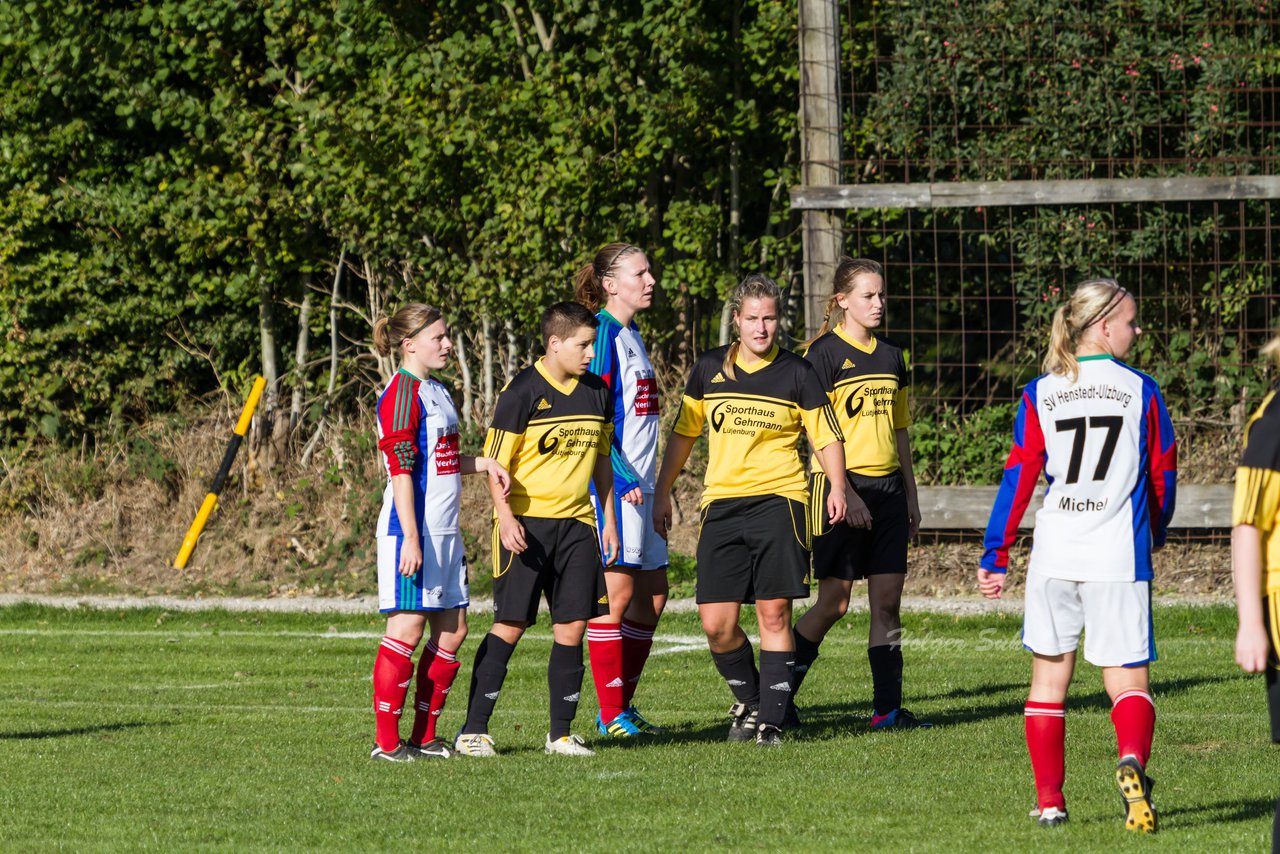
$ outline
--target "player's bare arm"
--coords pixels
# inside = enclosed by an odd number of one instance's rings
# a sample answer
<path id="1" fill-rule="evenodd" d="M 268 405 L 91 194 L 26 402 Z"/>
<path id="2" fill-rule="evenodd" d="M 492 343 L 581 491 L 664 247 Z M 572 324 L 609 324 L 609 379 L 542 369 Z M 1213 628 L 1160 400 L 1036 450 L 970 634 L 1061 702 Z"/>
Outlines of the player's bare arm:
<path id="1" fill-rule="evenodd" d="M 826 506 L 829 521 L 832 525 L 842 521 L 849 521 L 850 508 L 846 497 L 845 456 L 842 442 L 836 441 L 815 452 L 829 483 L 829 488 Z M 862 512 L 865 517 L 865 527 L 870 527 L 870 516 L 863 503 Z"/>
<path id="2" fill-rule="evenodd" d="M 462 455 L 460 470 L 462 474 L 487 474 L 491 483 L 497 485 L 501 490 L 503 495 L 509 495 L 511 482 L 509 472 L 495 460 L 482 456 Z"/>
<path id="3" fill-rule="evenodd" d="M 1261 581 L 1262 573 L 1262 561 L 1260 531 L 1254 525 L 1241 524 L 1233 527 L 1231 542 L 1232 569 L 1239 624 L 1235 646 L 1235 661 L 1245 672 L 1258 673 L 1265 671 L 1270 646 L 1263 618 Z"/>
<path id="4" fill-rule="evenodd" d="M 654 501 L 653 519 L 656 532 L 666 540 L 668 537 L 672 523 L 671 492 L 676 478 L 686 463 L 696 441 L 696 437 L 690 437 L 672 432 L 669 436 L 657 479 Z"/>

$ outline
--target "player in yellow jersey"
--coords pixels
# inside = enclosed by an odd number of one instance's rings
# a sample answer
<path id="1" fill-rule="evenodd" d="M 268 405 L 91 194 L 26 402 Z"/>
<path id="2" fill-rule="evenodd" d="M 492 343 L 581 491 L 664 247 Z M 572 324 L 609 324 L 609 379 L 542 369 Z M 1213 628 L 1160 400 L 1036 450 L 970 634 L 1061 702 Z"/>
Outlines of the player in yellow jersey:
<path id="1" fill-rule="evenodd" d="M 705 424 L 709 428 L 708 462 L 700 514 L 696 596 L 701 620 L 716 666 L 738 701 L 731 707 L 729 739 L 771 746 L 780 743 L 782 725 L 792 688 L 794 645 L 791 629 L 792 599 L 808 596 L 809 518 L 805 474 L 796 446 L 805 431 L 824 470 L 833 474 L 836 484 L 823 504 L 832 523 L 845 521 L 843 439 L 818 378 L 809 363 L 776 344 L 782 296 L 777 284 L 763 275 L 750 275 L 736 289 L 729 302 L 739 342 L 704 353 L 692 369 L 658 475 L 653 514 L 656 531 L 665 538 L 671 526 L 671 489 Z M 758 672 L 749 639 L 739 626 L 740 606 L 755 604 L 761 647 Z"/>
<path id="2" fill-rule="evenodd" d="M 909 424 L 905 356 L 901 349 L 874 332 L 883 322 L 886 300 L 883 272 L 878 262 L 845 257 L 838 265 L 825 319 L 818 335 L 800 350 L 815 369 L 829 396 L 845 439 L 844 447 L 846 488 L 853 525 L 820 526 L 814 532 L 813 569 L 819 584 L 818 601 L 796 622 L 796 690 L 816 658 L 825 633 L 847 612 L 854 580 L 866 578 L 870 609 L 868 654 L 873 686 L 872 729 L 929 727 L 902 706 L 901 600 L 907 564 L 907 543 L 918 531 L 920 516 L 907 431 Z M 810 479 L 811 503 L 820 501 L 830 482 L 816 465 Z M 799 725 L 793 710 L 788 723 Z"/>
<path id="3" fill-rule="evenodd" d="M 494 625 L 477 652 L 472 675 L 467 720 L 454 742 L 457 752 L 470 756 L 492 756 L 495 752 L 488 724 L 507 672 L 507 662 L 527 627 L 535 622 L 540 598 L 545 593 L 551 611 L 553 642 L 548 663 L 551 727 L 544 747 L 547 753 L 578 756 L 592 755 L 580 736 L 571 734 L 584 674 L 582 643 L 587 621 L 610 612 L 603 570 L 617 559 L 619 548 L 613 506 L 613 477 L 609 457 L 612 428 L 612 395 L 604 381 L 589 372 L 598 322 L 579 302 L 561 302 L 544 310 L 541 326 L 547 353 L 514 377 L 499 395 L 484 452 L 510 471 L 510 494 L 490 489 L 495 507 L 493 549 L 494 571 Z M 598 539 L 589 487 L 592 480 L 603 501 L 603 529 Z"/>
<path id="4" fill-rule="evenodd" d="M 1270 718 L 1270 734 L 1273 742 L 1280 743 L 1280 565 L 1280 403 L 1274 388 L 1264 399 L 1245 427 L 1243 453 L 1236 475 L 1233 509 L 1232 560 L 1239 624 L 1235 648 L 1236 663 L 1248 673 L 1264 673 Z M 1273 827 L 1272 854 L 1280 854 L 1280 803 L 1278 799 Z M 1263 348 L 1263 354 L 1280 364 L 1280 337 L 1276 337 Z"/>

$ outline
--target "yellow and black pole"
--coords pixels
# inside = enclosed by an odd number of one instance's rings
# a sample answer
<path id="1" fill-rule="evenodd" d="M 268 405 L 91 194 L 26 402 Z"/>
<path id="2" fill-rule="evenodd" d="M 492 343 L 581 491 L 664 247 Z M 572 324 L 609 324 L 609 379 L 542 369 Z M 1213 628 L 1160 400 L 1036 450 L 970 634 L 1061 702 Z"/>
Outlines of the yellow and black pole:
<path id="1" fill-rule="evenodd" d="M 265 387 L 265 379 L 259 375 L 255 380 L 226 450 L 221 465 L 197 514 L 185 537 L 180 550 L 173 564 L 174 568 L 184 569 L 196 545 L 198 539 L 209 517 L 215 508 L 221 490 L 244 437 L 247 433 L 254 412 Z"/>

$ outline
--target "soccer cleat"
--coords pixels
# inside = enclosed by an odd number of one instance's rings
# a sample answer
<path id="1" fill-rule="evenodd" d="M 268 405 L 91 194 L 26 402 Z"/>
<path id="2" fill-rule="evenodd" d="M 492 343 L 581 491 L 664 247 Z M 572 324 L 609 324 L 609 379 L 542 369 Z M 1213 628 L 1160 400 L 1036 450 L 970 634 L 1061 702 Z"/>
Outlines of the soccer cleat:
<path id="1" fill-rule="evenodd" d="M 743 742 L 752 740 L 756 735 L 758 706 L 749 706 L 743 703 L 735 703 L 730 708 L 728 714 L 732 720 L 727 739 L 731 742 Z"/>
<path id="2" fill-rule="evenodd" d="M 1121 759 L 1116 768 L 1115 778 L 1124 802 L 1126 811 L 1125 822 L 1126 829 L 1133 831 L 1151 833 L 1156 832 L 1156 812 L 1151 802 L 1151 791 L 1154 781 L 1147 777 L 1142 766 L 1134 756 L 1127 755 Z"/>
<path id="3" fill-rule="evenodd" d="M 484 733 L 469 734 L 459 733 L 455 739 L 454 751 L 459 754 L 474 757 L 493 757 L 497 755 L 492 737 Z"/>
<path id="4" fill-rule="evenodd" d="M 417 758 L 448 758 L 454 753 L 453 749 L 444 741 L 438 738 L 434 738 L 424 744 L 416 744 L 410 741 L 405 743 L 405 747 Z"/>
<path id="5" fill-rule="evenodd" d="M 642 735 L 643 731 L 638 727 L 624 711 L 606 724 L 598 713 L 596 724 L 597 730 L 602 734 L 617 738 L 629 738 Z"/>
<path id="6" fill-rule="evenodd" d="M 554 740 L 548 734 L 545 745 L 545 753 L 572 756 L 594 756 L 595 752 L 585 746 L 583 738 L 577 735 L 567 735 Z"/>
<path id="7" fill-rule="evenodd" d="M 635 727 L 643 733 L 651 735 L 657 735 L 665 732 L 665 728 L 647 721 L 638 711 L 633 704 L 624 713 Z"/>
<path id="8" fill-rule="evenodd" d="M 884 715 L 877 715 L 873 714 L 870 726 L 872 730 L 903 729 L 925 729 L 934 727 L 933 723 L 919 720 L 915 715 L 905 708 L 900 707 Z"/>
<path id="9" fill-rule="evenodd" d="M 758 726 L 755 741 L 757 746 L 766 747 L 776 747 L 781 745 L 783 740 L 782 731 L 778 728 L 767 724 Z"/>
<path id="10" fill-rule="evenodd" d="M 373 750 L 371 751 L 370 758 L 377 761 L 400 762 L 410 762 L 414 760 L 414 754 L 409 749 L 402 740 L 393 751 L 384 751 L 375 743 Z"/>
<path id="11" fill-rule="evenodd" d="M 1057 827 L 1067 822 L 1068 818 L 1068 814 L 1065 808 L 1052 807 L 1048 807 L 1041 810 L 1037 810 L 1033 811 L 1036 815 L 1038 822 L 1041 827 Z"/>

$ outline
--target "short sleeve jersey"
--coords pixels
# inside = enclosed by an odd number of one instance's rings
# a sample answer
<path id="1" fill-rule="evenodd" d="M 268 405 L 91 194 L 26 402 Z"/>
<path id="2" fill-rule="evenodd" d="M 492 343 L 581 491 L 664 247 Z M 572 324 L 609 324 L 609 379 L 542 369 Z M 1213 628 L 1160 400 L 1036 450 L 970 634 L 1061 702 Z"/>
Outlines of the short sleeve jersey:
<path id="1" fill-rule="evenodd" d="M 598 453 L 608 455 L 612 430 L 612 397 L 608 386 L 599 377 L 589 372 L 562 385 L 551 378 L 540 360 L 517 374 L 499 395 L 485 443 L 485 453 L 509 470 L 512 480 L 508 500 L 514 515 L 544 518 L 575 518 L 595 526 L 595 513 L 591 503 L 589 486 Z"/>
<path id="2" fill-rule="evenodd" d="M 1256 527 L 1262 535 L 1262 551 L 1265 574 L 1264 590 L 1269 594 L 1280 593 L 1280 508 L 1280 403 L 1276 398 L 1276 390 L 1272 390 L 1246 424 L 1244 432 L 1244 448 L 1236 474 L 1233 508 L 1233 525 L 1247 524 Z"/>
<path id="3" fill-rule="evenodd" d="M 907 391 L 908 378 L 903 350 L 883 338 L 875 335 L 867 347 L 854 339 L 838 324 L 834 329 L 814 341 L 803 355 L 814 367 L 830 398 L 835 414 L 844 436 L 845 468 L 859 475 L 876 476 L 891 474 L 900 468 L 895 430 L 910 426 Z M 816 458 L 812 463 L 813 471 L 820 471 Z"/>
<path id="4" fill-rule="evenodd" d="M 655 491 L 659 426 L 659 394 L 655 372 L 635 324 L 622 325 L 605 310 L 596 315 L 600 323 L 590 370 L 603 379 L 613 392 L 612 422 L 613 434 L 610 456 L 616 495 L 620 496 L 638 487 L 647 495 Z"/>
<path id="5" fill-rule="evenodd" d="M 811 365 L 799 356 L 775 346 L 767 356 L 748 367 L 738 358 L 735 362 L 736 380 L 727 376 L 722 369 L 728 347 L 714 349 L 701 355 L 690 374 L 673 431 L 683 436 L 698 437 L 707 425 L 710 451 L 701 506 L 717 499 L 777 494 L 802 502 L 807 500 L 806 479 L 797 446 L 802 429 L 807 432 L 816 450 L 844 440 L 826 393 Z"/>
<path id="6" fill-rule="evenodd" d="M 1049 484 L 1036 519 L 1028 572 L 1062 580 L 1115 582 L 1152 580 L 1152 547 L 1162 545 L 1174 511 L 1176 484 L 1176 444 L 1169 416 L 1156 382 L 1151 377 L 1107 355 L 1078 357 L 1079 374 L 1076 381 L 1052 373 L 1036 378 L 1025 388 L 1015 420 L 1013 444 L 986 531 L 982 568 L 1005 572 L 1009 551 L 1042 469 Z"/>
<path id="7" fill-rule="evenodd" d="M 388 477 L 377 529 L 378 536 L 403 536 L 404 530 L 394 504 L 390 476 L 406 474 L 412 478 L 418 523 L 415 527 L 421 537 L 458 533 L 461 480 L 458 417 L 451 396 L 441 384 L 431 379 L 422 380 L 401 368 L 391 379 L 377 402 L 378 445 L 383 454 Z"/>

